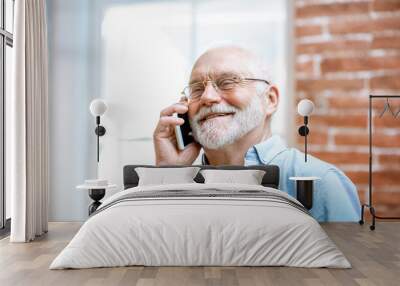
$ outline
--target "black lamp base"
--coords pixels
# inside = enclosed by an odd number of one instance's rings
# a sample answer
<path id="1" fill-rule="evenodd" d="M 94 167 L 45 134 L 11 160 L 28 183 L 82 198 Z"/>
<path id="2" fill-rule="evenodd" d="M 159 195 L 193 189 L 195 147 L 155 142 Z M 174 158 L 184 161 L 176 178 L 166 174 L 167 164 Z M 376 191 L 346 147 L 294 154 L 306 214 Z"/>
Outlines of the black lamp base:
<path id="1" fill-rule="evenodd" d="M 290 177 L 289 180 L 294 181 L 296 181 L 296 199 L 308 210 L 312 209 L 313 205 L 313 201 L 314 183 L 315 180 L 320 180 L 321 178 L 314 176 L 307 176 L 305 177 Z"/>
<path id="2" fill-rule="evenodd" d="M 303 204 L 303 206 L 309 210 L 312 208 L 313 204 L 313 180 L 297 180 L 296 183 L 296 194 L 297 200 Z"/>
<path id="3" fill-rule="evenodd" d="M 89 206 L 88 210 L 89 214 L 89 216 L 94 212 L 97 210 L 97 209 L 101 204 L 100 200 L 105 196 L 106 189 L 89 189 L 89 197 L 95 201 L 90 205 Z"/>

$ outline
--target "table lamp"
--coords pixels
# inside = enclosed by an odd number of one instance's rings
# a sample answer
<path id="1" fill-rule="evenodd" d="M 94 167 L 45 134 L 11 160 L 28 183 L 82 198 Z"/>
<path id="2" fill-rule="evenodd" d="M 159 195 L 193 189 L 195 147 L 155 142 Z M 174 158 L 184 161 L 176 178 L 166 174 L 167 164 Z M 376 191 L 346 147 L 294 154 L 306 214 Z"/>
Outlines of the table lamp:
<path id="1" fill-rule="evenodd" d="M 97 135 L 97 162 L 99 162 L 99 137 L 104 135 L 106 133 L 106 129 L 102 126 L 100 124 L 100 117 L 105 113 L 107 109 L 107 105 L 105 103 L 102 99 L 95 99 L 91 102 L 90 107 L 90 111 L 92 115 L 96 118 L 96 124 L 97 126 L 95 130 L 95 134 Z"/>
<path id="2" fill-rule="evenodd" d="M 312 113 L 314 109 L 314 105 L 312 101 L 307 99 L 302 99 L 298 104 L 297 109 L 299 114 L 304 117 L 304 125 L 301 126 L 298 131 L 300 135 L 305 137 L 305 149 L 304 147 L 305 155 L 305 162 L 307 162 L 307 136 L 309 133 L 309 128 L 307 127 L 308 123 L 308 116 Z"/>
<path id="3" fill-rule="evenodd" d="M 296 181 L 296 196 L 297 200 L 301 202 L 304 206 L 306 208 L 309 210 L 313 207 L 313 181 L 321 179 L 318 177 L 310 176 L 308 177 L 289 177 L 290 180 Z M 309 115 L 313 112 L 314 106 L 313 101 L 306 99 L 302 99 L 299 103 L 297 107 L 298 113 L 304 117 L 304 124 L 298 130 L 299 134 L 305 137 L 305 149 L 304 147 L 305 155 L 305 162 L 307 162 L 307 136 L 309 133 L 308 123 L 308 119 Z"/>

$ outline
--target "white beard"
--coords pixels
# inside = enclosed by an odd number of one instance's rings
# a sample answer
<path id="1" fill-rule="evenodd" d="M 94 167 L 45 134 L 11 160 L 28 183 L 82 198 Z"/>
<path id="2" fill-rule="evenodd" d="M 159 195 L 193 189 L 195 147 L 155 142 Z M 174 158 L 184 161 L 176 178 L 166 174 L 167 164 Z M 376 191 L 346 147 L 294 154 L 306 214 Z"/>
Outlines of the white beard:
<path id="1" fill-rule="evenodd" d="M 230 105 L 223 104 L 213 105 L 210 107 L 202 107 L 190 122 L 194 139 L 205 148 L 210 149 L 219 149 L 224 146 L 231 144 L 261 124 L 264 118 L 265 112 L 260 95 L 254 95 L 252 98 L 248 106 L 242 110 Z M 210 113 L 229 113 L 231 112 L 235 112 L 231 119 L 225 123 L 221 123 L 217 120 L 207 120 L 200 125 L 199 120 Z"/>

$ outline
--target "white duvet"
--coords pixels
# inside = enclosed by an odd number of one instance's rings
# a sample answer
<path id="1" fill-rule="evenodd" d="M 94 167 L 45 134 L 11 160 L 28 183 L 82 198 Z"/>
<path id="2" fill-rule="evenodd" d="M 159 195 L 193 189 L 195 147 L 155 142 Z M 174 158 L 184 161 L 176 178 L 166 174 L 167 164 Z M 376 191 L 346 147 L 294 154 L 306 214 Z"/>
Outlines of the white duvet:
<path id="1" fill-rule="evenodd" d="M 50 269 L 103 267 L 135 265 L 156 266 L 281 266 L 351 268 L 350 264 L 341 252 L 330 239 L 317 222 L 308 214 L 289 204 L 260 198 L 232 197 L 183 197 L 124 200 L 111 204 L 115 201 L 134 192 L 184 190 L 204 192 L 208 190 L 227 191 L 244 191 L 261 190 L 274 195 L 280 196 L 298 204 L 298 202 L 283 192 L 262 186 L 230 184 L 186 184 L 137 187 L 119 192 L 102 203 L 103 210 L 88 219 L 72 240 L 50 265 Z"/>

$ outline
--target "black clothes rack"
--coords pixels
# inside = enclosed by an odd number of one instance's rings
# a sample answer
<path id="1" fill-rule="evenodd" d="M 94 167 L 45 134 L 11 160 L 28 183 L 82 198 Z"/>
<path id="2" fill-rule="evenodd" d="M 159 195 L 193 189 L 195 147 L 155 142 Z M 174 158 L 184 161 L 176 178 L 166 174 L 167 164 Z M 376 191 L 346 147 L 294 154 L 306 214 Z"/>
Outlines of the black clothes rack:
<path id="1" fill-rule="evenodd" d="M 381 99 L 385 99 L 388 101 L 385 105 L 384 111 L 381 113 L 380 118 L 388 109 L 395 119 L 399 113 L 394 114 L 388 103 L 389 98 L 400 98 L 400 95 L 369 95 L 369 193 L 368 204 L 362 204 L 361 209 L 361 218 L 359 222 L 360 226 L 364 224 L 364 209 L 368 207 L 372 216 L 372 223 L 370 226 L 370 230 L 375 230 L 375 223 L 376 219 L 384 219 L 392 220 L 394 219 L 399 221 L 400 217 L 390 217 L 378 216 L 373 205 L 372 194 L 373 194 L 372 189 L 372 100 L 377 98 Z"/>

